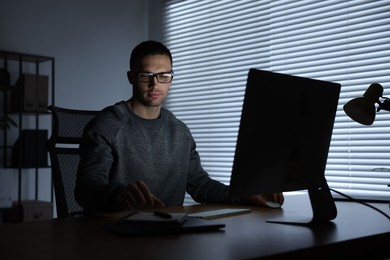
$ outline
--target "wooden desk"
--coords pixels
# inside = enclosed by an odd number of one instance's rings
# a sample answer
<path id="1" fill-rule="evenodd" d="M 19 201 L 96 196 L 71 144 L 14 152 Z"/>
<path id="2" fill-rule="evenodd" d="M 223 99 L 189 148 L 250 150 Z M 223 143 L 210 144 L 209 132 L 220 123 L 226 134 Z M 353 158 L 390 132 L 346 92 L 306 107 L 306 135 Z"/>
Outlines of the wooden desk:
<path id="1" fill-rule="evenodd" d="M 253 208 L 253 213 L 216 219 L 227 226 L 220 231 L 201 233 L 153 235 L 133 237 L 120 237 L 102 228 L 103 224 L 116 220 L 124 214 L 113 214 L 96 218 L 75 218 L 0 225 L 0 259 L 65 259 L 69 260 L 82 259 L 181 259 L 215 260 L 259 258 L 282 258 L 303 257 L 340 258 L 360 256 L 364 253 L 376 254 L 369 258 L 374 260 L 377 255 L 382 259 L 390 255 L 390 221 L 376 211 L 360 204 L 349 202 L 337 202 L 338 215 L 336 219 L 328 224 L 314 227 L 295 226 L 280 224 L 266 223 L 265 219 L 284 215 L 311 214 L 311 208 L 308 200 L 305 195 L 286 196 L 285 204 L 282 209 Z M 222 205 L 193 206 L 170 208 L 170 212 L 186 211 L 188 213 L 217 208 Z M 389 204 L 374 204 L 388 214 L 389 210 Z"/>

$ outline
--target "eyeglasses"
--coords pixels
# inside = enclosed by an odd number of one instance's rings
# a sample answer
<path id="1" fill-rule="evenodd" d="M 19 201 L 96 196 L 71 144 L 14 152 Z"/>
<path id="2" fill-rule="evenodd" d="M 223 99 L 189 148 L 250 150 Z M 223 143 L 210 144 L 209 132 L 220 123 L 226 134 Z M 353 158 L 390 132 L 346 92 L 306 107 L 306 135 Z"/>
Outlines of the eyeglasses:
<path id="1" fill-rule="evenodd" d="M 174 75 L 173 71 L 171 71 L 169 72 L 154 73 L 142 72 L 138 73 L 138 82 L 145 83 L 149 83 L 154 80 L 153 79 L 155 76 L 159 83 L 171 83 Z"/>

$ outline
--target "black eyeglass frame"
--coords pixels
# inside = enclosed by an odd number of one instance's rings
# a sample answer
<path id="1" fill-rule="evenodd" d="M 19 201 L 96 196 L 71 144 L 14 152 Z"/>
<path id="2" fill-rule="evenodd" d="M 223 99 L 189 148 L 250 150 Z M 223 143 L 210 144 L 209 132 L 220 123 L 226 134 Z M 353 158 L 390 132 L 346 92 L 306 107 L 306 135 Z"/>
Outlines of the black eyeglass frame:
<path id="1" fill-rule="evenodd" d="M 160 83 L 164 84 L 171 83 L 173 79 L 174 75 L 174 73 L 172 69 L 170 72 L 151 73 L 149 72 L 138 72 L 137 74 L 137 78 L 138 82 L 144 83 L 148 83 L 152 82 L 154 77 L 156 77 L 157 81 Z M 162 76 L 160 75 L 170 76 L 170 81 L 164 82 L 165 81 L 160 81 L 159 76 Z M 146 81 L 141 81 L 140 78 L 140 74 L 143 74 L 148 76 L 148 80 Z"/>

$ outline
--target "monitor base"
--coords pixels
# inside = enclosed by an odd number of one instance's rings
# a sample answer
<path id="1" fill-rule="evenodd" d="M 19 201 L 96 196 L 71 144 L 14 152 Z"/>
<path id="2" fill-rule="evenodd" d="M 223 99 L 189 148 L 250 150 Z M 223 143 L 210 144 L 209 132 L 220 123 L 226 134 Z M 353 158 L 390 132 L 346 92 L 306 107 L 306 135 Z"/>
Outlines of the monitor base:
<path id="1" fill-rule="evenodd" d="M 298 225 L 309 226 L 325 224 L 336 218 L 337 214 L 337 209 L 329 188 L 325 180 L 324 179 L 322 187 L 316 188 L 309 188 L 308 193 L 313 213 L 311 218 L 302 216 L 285 216 L 277 218 L 266 220 L 266 222 L 271 223 Z"/>

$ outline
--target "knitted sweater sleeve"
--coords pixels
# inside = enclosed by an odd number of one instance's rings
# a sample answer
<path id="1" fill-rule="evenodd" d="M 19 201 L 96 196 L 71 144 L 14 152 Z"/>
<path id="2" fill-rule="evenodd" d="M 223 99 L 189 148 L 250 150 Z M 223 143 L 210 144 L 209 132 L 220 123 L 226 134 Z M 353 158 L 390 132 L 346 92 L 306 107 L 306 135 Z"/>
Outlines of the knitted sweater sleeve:
<path id="1" fill-rule="evenodd" d="M 88 124 L 84 130 L 83 138 L 80 147 L 80 159 L 76 181 L 75 194 L 75 198 L 78 204 L 83 208 L 85 212 L 112 212 L 120 209 L 116 201 L 116 193 L 119 189 L 124 187 L 124 183 L 113 183 L 109 180 L 114 161 L 114 153 L 116 128 L 119 127 L 118 118 L 110 112 L 106 112 L 97 117 Z"/>
<path id="2" fill-rule="evenodd" d="M 197 202 L 202 203 L 206 202 L 223 203 L 238 203 L 247 204 L 249 201 L 235 197 L 231 197 L 229 194 L 229 186 L 211 178 L 207 172 L 202 168 L 200 156 L 196 149 L 196 143 L 192 136 L 191 137 L 192 141 L 191 142 L 190 162 L 188 179 L 187 186 L 187 191 L 192 198 Z"/>

